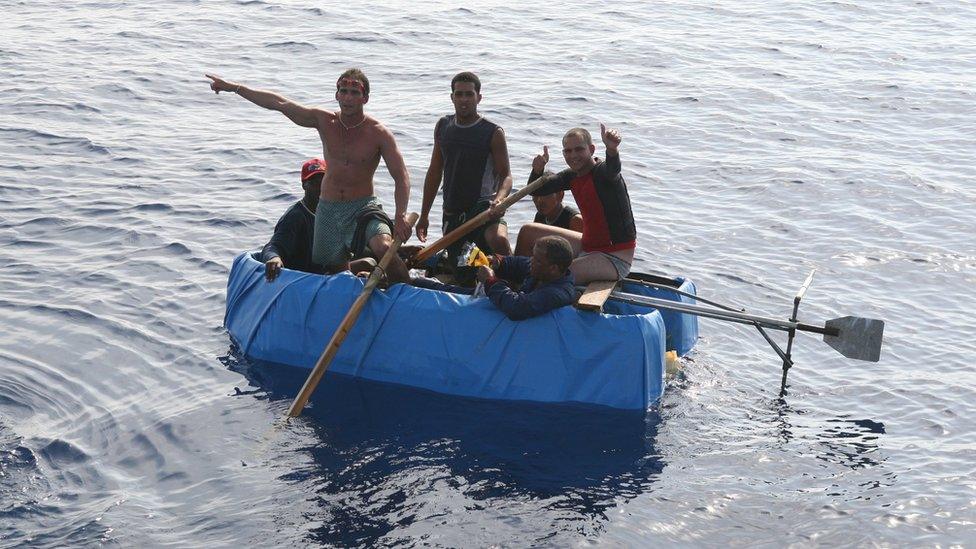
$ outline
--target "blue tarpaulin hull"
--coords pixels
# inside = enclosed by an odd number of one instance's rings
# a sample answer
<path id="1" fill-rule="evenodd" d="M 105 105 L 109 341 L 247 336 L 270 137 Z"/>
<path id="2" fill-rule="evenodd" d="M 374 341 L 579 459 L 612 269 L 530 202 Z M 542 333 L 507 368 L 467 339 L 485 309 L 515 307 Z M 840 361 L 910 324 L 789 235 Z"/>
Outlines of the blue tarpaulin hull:
<path id="1" fill-rule="evenodd" d="M 524 321 L 510 321 L 485 298 L 478 299 L 399 284 L 373 293 L 331 365 L 330 371 L 449 394 L 494 399 L 602 405 L 622 409 L 646 409 L 658 400 L 664 389 L 664 354 L 667 344 L 682 355 L 691 349 L 698 335 L 695 317 L 607 301 L 609 315 L 580 311 L 570 306 Z M 364 286 L 364 280 L 347 273 L 324 277 L 285 269 L 273 283 L 264 281 L 264 265 L 246 252 L 235 259 L 228 281 L 225 325 L 242 352 L 251 358 L 306 368 L 313 367 L 331 336 Z M 628 285 L 626 291 L 677 300 L 675 293 Z M 691 281 L 681 281 L 684 292 L 695 293 Z"/>

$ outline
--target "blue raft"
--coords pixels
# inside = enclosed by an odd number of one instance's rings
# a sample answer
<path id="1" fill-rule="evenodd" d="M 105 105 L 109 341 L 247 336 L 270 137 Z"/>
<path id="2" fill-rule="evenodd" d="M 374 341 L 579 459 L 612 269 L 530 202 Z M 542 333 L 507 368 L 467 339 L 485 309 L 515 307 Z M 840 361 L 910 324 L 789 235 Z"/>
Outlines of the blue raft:
<path id="1" fill-rule="evenodd" d="M 691 350 L 699 334 L 695 316 L 607 301 L 604 314 L 564 307 L 536 318 L 512 322 L 486 300 L 399 284 L 373 293 L 331 365 L 330 372 L 468 397 L 559 403 L 582 403 L 631 410 L 646 410 L 664 393 L 665 350 L 676 350 L 680 356 Z M 363 286 L 364 280 L 347 273 L 323 276 L 284 269 L 274 283 L 265 282 L 263 264 L 246 252 L 236 258 L 229 276 L 224 324 L 243 353 L 250 358 L 311 369 Z M 624 292 L 694 302 L 669 290 L 624 283 Z M 669 281 L 682 291 L 695 294 L 694 283 L 680 278 Z"/>

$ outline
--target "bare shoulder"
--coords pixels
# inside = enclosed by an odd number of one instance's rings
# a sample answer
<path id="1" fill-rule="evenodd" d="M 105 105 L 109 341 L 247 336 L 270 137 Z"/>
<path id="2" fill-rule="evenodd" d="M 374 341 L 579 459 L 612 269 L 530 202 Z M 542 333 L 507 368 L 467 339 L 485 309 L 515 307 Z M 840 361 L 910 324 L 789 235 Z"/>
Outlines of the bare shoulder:
<path id="1" fill-rule="evenodd" d="M 502 127 L 498 126 L 495 130 L 492 136 L 490 143 L 490 147 L 497 153 L 507 149 L 507 143 L 505 133 Z"/>
<path id="2" fill-rule="evenodd" d="M 313 108 L 312 110 L 314 115 L 316 119 L 321 125 L 332 124 L 336 124 L 338 119 L 337 113 L 335 112 L 320 108 Z"/>
<path id="3" fill-rule="evenodd" d="M 369 128 L 371 134 L 381 141 L 395 141 L 394 135 L 390 129 L 378 120 L 370 116 L 367 116 L 366 126 Z"/>

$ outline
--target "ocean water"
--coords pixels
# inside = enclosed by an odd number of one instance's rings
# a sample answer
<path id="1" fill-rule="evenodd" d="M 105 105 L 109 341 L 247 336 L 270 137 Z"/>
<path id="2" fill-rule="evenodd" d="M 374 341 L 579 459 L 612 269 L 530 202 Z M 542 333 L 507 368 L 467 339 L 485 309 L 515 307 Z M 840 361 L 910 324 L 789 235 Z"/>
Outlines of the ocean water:
<path id="1" fill-rule="evenodd" d="M 554 7 L 416 2 L 373 5 L 276 1 L 124 3 L 0 1 L 0 546 L 178 545 L 329 546 L 971 545 L 976 543 L 976 384 L 972 312 L 976 306 L 976 144 L 976 5 L 960 1 L 822 2 L 564 2 Z M 506 129 L 514 176 L 521 183 L 541 145 L 557 146 L 566 128 L 604 123 L 622 132 L 621 156 L 638 223 L 637 270 L 687 275 L 703 295 L 785 319 L 797 289 L 812 268 L 818 272 L 799 314 L 808 323 L 851 314 L 887 320 L 885 346 L 878 364 L 846 360 L 810 334 L 797 336 L 788 394 L 779 399 L 780 366 L 765 342 L 749 327 L 702 319 L 702 338 L 658 407 L 639 419 L 550 407 L 471 401 L 326 376 L 312 412 L 284 426 L 279 421 L 304 374 L 240 357 L 221 324 L 228 270 L 235 254 L 264 244 L 278 217 L 298 195 L 300 162 L 322 152 L 317 134 L 231 94 L 211 94 L 202 73 L 211 72 L 325 108 L 334 108 L 333 79 L 350 65 L 365 68 L 373 87 L 367 110 L 394 131 L 413 180 L 412 209 L 418 208 L 436 119 L 451 111 L 449 79 L 458 70 L 475 70 L 483 80 L 481 111 Z M 525 201 L 507 214 L 513 229 L 532 218 L 532 205 Z M 376 178 L 379 197 L 392 204 L 392 180 L 381 165 Z"/>

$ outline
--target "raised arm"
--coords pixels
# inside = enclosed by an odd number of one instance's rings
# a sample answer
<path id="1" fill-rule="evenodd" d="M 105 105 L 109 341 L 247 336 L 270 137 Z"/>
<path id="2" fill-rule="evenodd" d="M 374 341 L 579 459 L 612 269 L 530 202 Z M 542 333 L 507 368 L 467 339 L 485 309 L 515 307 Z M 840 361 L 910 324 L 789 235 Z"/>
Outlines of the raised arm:
<path id="1" fill-rule="evenodd" d="M 532 170 L 528 179 L 528 184 L 536 180 L 536 179 L 545 175 L 548 179 L 541 187 L 532 192 L 532 196 L 536 196 L 550 194 L 562 190 L 569 190 L 571 181 L 575 174 L 570 170 L 565 170 L 556 174 L 549 172 L 544 172 L 545 167 L 549 160 L 548 146 L 543 146 L 543 153 L 534 157 L 532 165 Z"/>
<path id="2" fill-rule="evenodd" d="M 622 139 L 619 133 L 616 129 L 608 129 L 602 122 L 600 126 L 601 132 L 601 137 L 605 146 L 606 152 L 606 162 L 607 167 L 612 174 L 619 173 L 621 168 L 618 148 Z"/>
<path id="3" fill-rule="evenodd" d="M 532 170 L 529 177 L 529 183 L 530 183 L 543 174 L 550 157 L 549 156 L 548 145 L 543 145 L 543 153 L 535 156 L 532 162 Z"/>
<path id="4" fill-rule="evenodd" d="M 426 173 L 423 192 L 421 213 L 416 226 L 416 233 L 420 242 L 426 242 L 429 225 L 429 214 L 442 180 L 443 168 L 443 157 L 441 152 L 437 135 L 437 128 L 435 125 L 434 145 L 429 165 Z"/>
<path id="5" fill-rule="evenodd" d="M 395 224 L 395 236 L 404 242 L 410 239 L 411 229 L 406 220 L 406 211 L 408 206 L 410 190 L 410 179 L 403 158 L 393 135 L 388 129 L 383 128 L 383 135 L 381 141 L 380 153 L 395 184 L 395 214 L 394 218 Z"/>
<path id="6" fill-rule="evenodd" d="M 280 112 L 296 124 L 305 127 L 318 127 L 320 118 L 330 113 L 323 110 L 304 106 L 273 92 L 263 90 L 253 89 L 238 83 L 225 80 L 215 75 L 205 74 L 211 80 L 210 87 L 216 94 L 222 91 L 234 92 L 253 103 L 264 108 Z"/>

